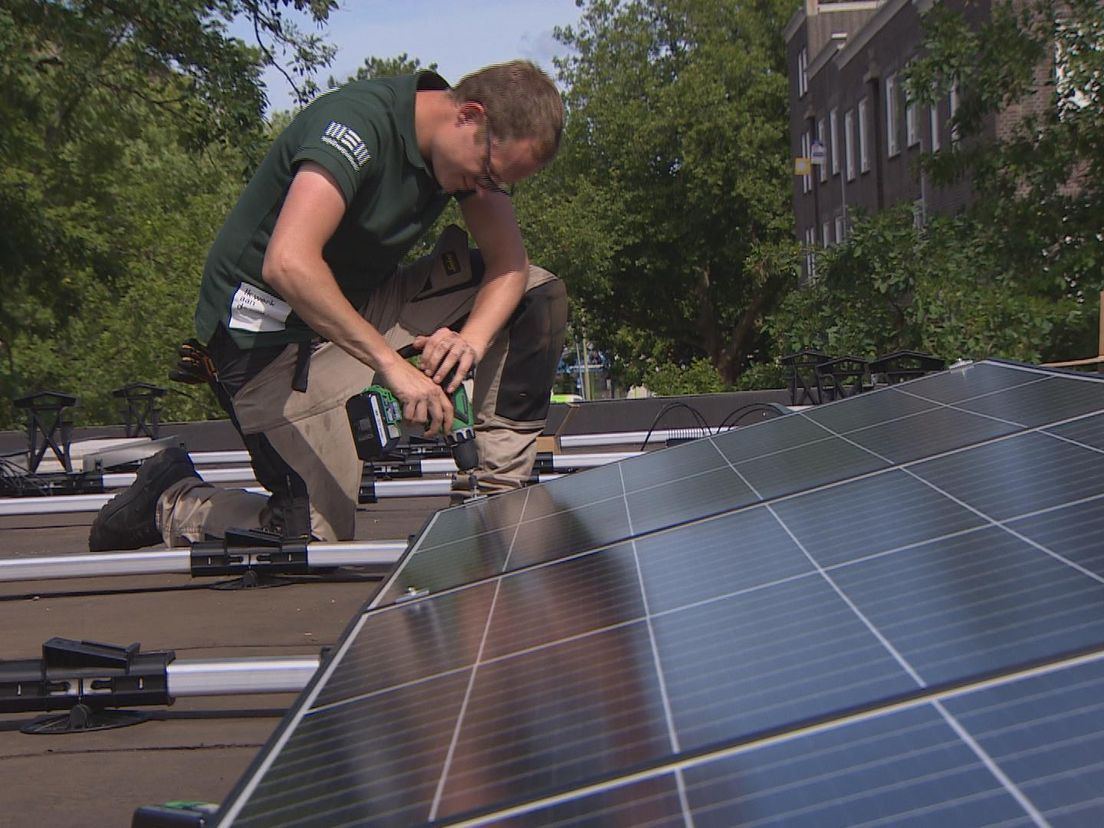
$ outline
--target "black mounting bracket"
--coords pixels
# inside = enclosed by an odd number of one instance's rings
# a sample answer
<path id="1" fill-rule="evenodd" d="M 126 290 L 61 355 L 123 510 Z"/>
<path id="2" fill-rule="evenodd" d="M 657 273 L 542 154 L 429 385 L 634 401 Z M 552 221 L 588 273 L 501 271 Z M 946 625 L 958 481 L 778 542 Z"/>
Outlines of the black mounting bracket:
<path id="1" fill-rule="evenodd" d="M 868 381 L 869 365 L 867 361 L 853 356 L 843 356 L 824 361 L 815 366 L 820 402 L 829 402 L 845 398 L 872 389 L 872 384 Z"/>
<path id="2" fill-rule="evenodd" d="M 945 360 L 928 353 L 905 350 L 890 353 L 879 357 L 870 363 L 870 370 L 873 375 L 879 375 L 883 377 L 885 382 L 890 385 L 920 377 L 930 373 L 945 370 Z"/>
<path id="3" fill-rule="evenodd" d="M 253 571 L 278 575 L 298 575 L 311 574 L 308 558 L 307 538 L 286 538 L 277 534 L 258 530 L 228 529 L 224 540 L 195 542 L 191 548 L 191 573 L 193 577 L 228 575 L 242 575 Z"/>
<path id="4" fill-rule="evenodd" d="M 150 384 L 141 382 L 128 384 L 113 391 L 113 396 L 125 400 L 126 408 L 122 410 L 125 426 L 125 434 L 128 438 L 146 436 L 156 440 L 158 436 L 160 421 L 160 408 L 157 401 L 168 393 L 168 389 Z"/>
<path id="5" fill-rule="evenodd" d="M 828 354 L 812 349 L 806 349 L 786 356 L 781 359 L 782 364 L 789 367 L 790 406 L 815 405 L 823 401 L 821 397 L 817 371 L 818 366 L 832 359 Z"/>
<path id="6" fill-rule="evenodd" d="M 72 425 L 66 410 L 79 404 L 79 398 L 73 395 L 54 391 L 42 391 L 13 401 L 14 407 L 28 409 L 28 473 L 35 473 L 47 450 L 51 450 L 67 472 L 72 472 L 72 465 L 69 453 Z"/>
<path id="7" fill-rule="evenodd" d="M 94 729 L 135 723 L 142 719 L 130 713 L 115 718 L 107 708 L 147 705 L 171 705 L 173 700 L 168 691 L 168 665 L 176 658 L 173 651 L 139 652 L 139 643 L 122 646 L 54 637 L 43 643 L 41 659 L 0 662 L 0 712 L 11 713 L 65 710 L 67 715 L 47 721 L 36 720 L 25 728 L 25 732 L 52 733 Z"/>

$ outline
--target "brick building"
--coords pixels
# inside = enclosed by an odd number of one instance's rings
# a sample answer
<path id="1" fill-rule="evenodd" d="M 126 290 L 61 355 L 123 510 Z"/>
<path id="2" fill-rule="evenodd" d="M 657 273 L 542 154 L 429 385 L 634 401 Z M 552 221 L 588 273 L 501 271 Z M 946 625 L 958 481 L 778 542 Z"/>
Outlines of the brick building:
<path id="1" fill-rule="evenodd" d="M 956 139 L 948 123 L 959 102 L 956 89 L 932 106 L 911 105 L 905 96 L 902 72 L 920 49 L 921 17 L 933 0 L 805 0 L 785 28 L 790 84 L 790 140 L 794 158 L 809 158 L 818 144 L 823 150 L 824 163 L 794 177 L 793 200 L 798 240 L 809 247 L 829 246 L 847 238 L 849 219 L 857 209 L 869 214 L 902 202 L 912 203 L 919 222 L 931 213 L 953 213 L 966 204 L 971 196 L 970 181 L 962 181 L 949 188 L 937 188 L 918 170 L 920 154 L 945 147 Z M 968 4 L 969 14 L 980 18 L 989 14 L 989 0 Z M 995 122 L 988 128 L 995 136 L 998 126 Z"/>

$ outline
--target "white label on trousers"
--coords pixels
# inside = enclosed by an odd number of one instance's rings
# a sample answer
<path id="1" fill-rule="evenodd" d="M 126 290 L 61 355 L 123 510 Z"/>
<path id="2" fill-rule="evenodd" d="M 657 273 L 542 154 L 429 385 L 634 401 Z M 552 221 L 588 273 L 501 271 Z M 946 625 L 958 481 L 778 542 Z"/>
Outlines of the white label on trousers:
<path id="1" fill-rule="evenodd" d="M 232 298 L 229 328 L 257 332 L 264 332 L 284 330 L 291 308 L 286 302 L 253 285 L 242 283 Z"/>

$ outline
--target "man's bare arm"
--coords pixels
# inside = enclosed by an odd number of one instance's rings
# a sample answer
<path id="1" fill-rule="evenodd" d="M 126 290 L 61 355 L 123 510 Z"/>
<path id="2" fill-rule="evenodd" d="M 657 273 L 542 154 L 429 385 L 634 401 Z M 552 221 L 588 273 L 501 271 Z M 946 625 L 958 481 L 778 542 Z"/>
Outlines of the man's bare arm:
<path id="1" fill-rule="evenodd" d="M 336 230 L 345 212 L 345 201 L 336 180 L 319 164 L 305 162 L 295 175 L 267 248 L 262 271 L 265 282 L 274 288 L 312 329 L 381 374 L 382 378 L 403 404 L 404 417 L 413 422 L 430 422 L 430 431 L 437 431 L 452 421 L 452 406 L 442 389 L 400 357 L 378 330 L 364 319 L 343 295 L 322 253 L 324 246 Z"/>
<path id="2" fill-rule="evenodd" d="M 446 390 L 451 392 L 468 372 L 484 355 L 495 337 L 505 325 L 524 294 L 528 276 L 528 262 L 512 205 L 508 198 L 498 194 L 479 192 L 461 202 L 461 209 L 466 223 L 483 257 L 486 269 L 483 284 L 476 296 L 473 309 L 459 334 L 442 327 L 430 337 L 419 337 L 414 344 L 422 349 L 424 370 L 437 382 L 442 381 L 454 367 L 458 368 L 456 377 Z"/>

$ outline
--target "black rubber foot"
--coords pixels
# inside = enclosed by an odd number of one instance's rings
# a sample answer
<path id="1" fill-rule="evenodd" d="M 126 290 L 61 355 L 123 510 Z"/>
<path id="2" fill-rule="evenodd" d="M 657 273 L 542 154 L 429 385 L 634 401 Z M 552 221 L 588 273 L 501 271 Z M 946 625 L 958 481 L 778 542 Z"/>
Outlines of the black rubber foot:
<path id="1" fill-rule="evenodd" d="M 142 723 L 150 718 L 149 714 L 136 711 L 114 710 L 95 710 L 83 704 L 78 704 L 67 713 L 49 715 L 37 718 L 19 729 L 22 733 L 34 735 L 54 735 L 71 733 L 99 731 L 126 727 Z"/>
<path id="2" fill-rule="evenodd" d="M 248 570 L 239 577 L 232 580 L 221 582 L 211 585 L 210 589 L 225 590 L 260 589 L 287 586 L 297 582 L 293 579 L 269 574 L 254 570 Z"/>

